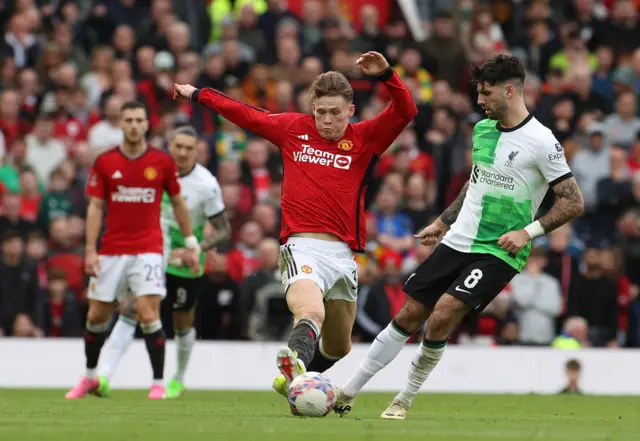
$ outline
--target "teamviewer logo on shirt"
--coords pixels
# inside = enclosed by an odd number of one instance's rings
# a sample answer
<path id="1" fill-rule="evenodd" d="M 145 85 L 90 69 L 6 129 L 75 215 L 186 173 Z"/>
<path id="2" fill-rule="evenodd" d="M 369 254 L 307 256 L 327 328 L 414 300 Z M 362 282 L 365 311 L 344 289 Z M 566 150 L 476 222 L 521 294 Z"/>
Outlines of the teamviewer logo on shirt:
<path id="1" fill-rule="evenodd" d="M 340 155 L 335 155 L 335 159 L 333 165 L 335 168 L 342 169 L 349 169 L 352 161 L 352 157 Z"/>
<path id="2" fill-rule="evenodd" d="M 316 164 L 328 167 L 332 167 L 346 170 L 350 169 L 352 161 L 352 157 L 343 155 L 336 154 L 312 148 L 309 144 L 302 144 L 302 152 L 293 152 L 293 157 L 296 162 Z"/>

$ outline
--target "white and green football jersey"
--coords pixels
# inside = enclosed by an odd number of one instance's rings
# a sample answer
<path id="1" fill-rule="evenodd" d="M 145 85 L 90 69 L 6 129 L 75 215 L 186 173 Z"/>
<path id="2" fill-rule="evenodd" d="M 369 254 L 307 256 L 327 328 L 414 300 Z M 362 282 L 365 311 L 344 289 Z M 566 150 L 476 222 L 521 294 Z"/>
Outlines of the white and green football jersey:
<path id="1" fill-rule="evenodd" d="M 192 171 L 178 179 L 181 187 L 181 193 L 188 207 L 194 234 L 201 242 L 204 235 L 204 230 L 209 218 L 221 213 L 225 210 L 221 189 L 217 180 L 205 167 L 197 164 Z M 170 250 L 184 247 L 184 237 L 176 220 L 169 195 L 164 192 L 161 209 L 161 223 L 163 231 L 165 260 L 169 257 Z M 166 273 L 185 278 L 193 278 L 201 276 L 204 270 L 205 253 L 201 253 L 201 272 L 195 276 L 188 267 L 167 266 Z"/>
<path id="2" fill-rule="evenodd" d="M 530 243 L 514 257 L 498 245 L 499 238 L 505 233 L 522 229 L 531 223 L 549 187 L 571 176 L 571 171 L 566 161 L 563 149 L 551 131 L 530 115 L 523 123 L 512 129 L 498 129 L 496 120 L 484 119 L 474 126 L 472 159 L 473 166 L 468 189 L 459 215 L 441 242 L 459 252 L 491 254 L 501 259 L 520 272 L 530 254 Z"/>

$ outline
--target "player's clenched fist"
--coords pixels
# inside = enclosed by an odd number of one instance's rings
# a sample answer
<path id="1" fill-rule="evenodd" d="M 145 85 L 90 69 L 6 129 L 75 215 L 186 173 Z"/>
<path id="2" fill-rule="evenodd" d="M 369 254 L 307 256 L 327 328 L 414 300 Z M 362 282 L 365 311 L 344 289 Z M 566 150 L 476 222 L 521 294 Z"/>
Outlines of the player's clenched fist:
<path id="1" fill-rule="evenodd" d="M 524 248 L 531 239 L 528 233 L 523 229 L 522 230 L 514 231 L 507 233 L 503 234 L 499 239 L 498 243 L 502 248 L 510 253 L 515 255 L 523 248 Z"/>
<path id="2" fill-rule="evenodd" d="M 385 71 L 389 66 L 389 64 L 382 54 L 377 52 L 371 51 L 366 53 L 362 54 L 356 62 L 361 71 L 366 75 L 378 75 Z"/>
<path id="3" fill-rule="evenodd" d="M 437 244 L 438 242 L 446 232 L 448 228 L 440 219 L 438 219 L 414 236 L 419 239 L 421 244 L 427 246 L 432 246 Z"/>
<path id="4" fill-rule="evenodd" d="M 85 270 L 86 274 L 92 277 L 97 277 L 100 269 L 100 263 L 98 254 L 94 251 L 90 251 L 86 253 L 85 260 Z"/>
<path id="5" fill-rule="evenodd" d="M 174 91 L 173 98 L 174 100 L 183 99 L 189 99 L 191 95 L 196 89 L 194 86 L 190 85 L 182 85 L 174 84 Z"/>

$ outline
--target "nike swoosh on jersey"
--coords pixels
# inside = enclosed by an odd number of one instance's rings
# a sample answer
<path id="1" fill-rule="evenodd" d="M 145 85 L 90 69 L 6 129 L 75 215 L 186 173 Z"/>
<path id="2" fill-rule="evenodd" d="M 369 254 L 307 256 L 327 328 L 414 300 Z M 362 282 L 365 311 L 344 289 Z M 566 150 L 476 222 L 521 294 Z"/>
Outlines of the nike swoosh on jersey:
<path id="1" fill-rule="evenodd" d="M 471 292 L 460 288 L 459 286 L 456 286 L 455 290 L 461 292 L 468 293 L 466 294 L 471 294 Z"/>

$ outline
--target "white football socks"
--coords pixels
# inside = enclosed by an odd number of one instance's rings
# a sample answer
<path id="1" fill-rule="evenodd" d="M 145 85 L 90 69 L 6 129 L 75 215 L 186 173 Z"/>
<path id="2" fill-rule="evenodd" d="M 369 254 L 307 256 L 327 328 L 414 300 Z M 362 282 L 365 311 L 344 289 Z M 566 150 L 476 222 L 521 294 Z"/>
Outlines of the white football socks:
<path id="1" fill-rule="evenodd" d="M 402 391 L 396 397 L 396 399 L 402 401 L 409 407 L 418 392 L 432 371 L 439 362 L 446 347 L 446 342 L 439 342 L 427 343 L 423 341 L 418 350 L 411 364 L 407 381 Z"/>
<path id="2" fill-rule="evenodd" d="M 104 376 L 110 379 L 115 371 L 123 355 L 134 340 L 137 323 L 133 320 L 122 315 L 120 315 L 103 349 L 98 370 L 99 376 Z"/>
<path id="3" fill-rule="evenodd" d="M 195 329 L 191 328 L 187 330 L 175 331 L 175 336 L 177 347 L 177 370 L 174 379 L 180 382 L 183 382 L 185 374 L 191 354 L 193 348 L 196 340 L 196 334 Z"/>
<path id="4" fill-rule="evenodd" d="M 385 329 L 378 334 L 375 340 L 370 347 L 365 357 L 361 362 L 358 368 L 344 386 L 344 394 L 353 399 L 366 383 L 378 372 L 389 364 L 400 352 L 410 336 L 402 330 L 392 321 Z"/>

